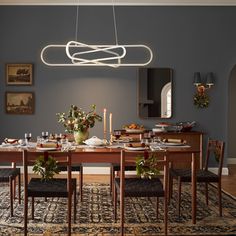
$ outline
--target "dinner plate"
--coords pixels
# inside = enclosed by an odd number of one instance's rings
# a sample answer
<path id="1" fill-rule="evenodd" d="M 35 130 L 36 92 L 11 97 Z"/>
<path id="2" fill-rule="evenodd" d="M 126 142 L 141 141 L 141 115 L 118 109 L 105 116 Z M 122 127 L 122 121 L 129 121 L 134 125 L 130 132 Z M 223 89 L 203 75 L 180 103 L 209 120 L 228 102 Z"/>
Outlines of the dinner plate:
<path id="1" fill-rule="evenodd" d="M 120 143 L 128 143 L 132 141 L 131 139 L 117 139 L 119 140 L 115 139 L 114 138 L 113 142 Z"/>
<path id="2" fill-rule="evenodd" d="M 147 147 L 125 147 L 126 151 L 127 150 L 140 151 L 150 149 Z"/>
<path id="3" fill-rule="evenodd" d="M 144 129 L 125 129 L 127 133 L 140 133 L 144 132 Z"/>
<path id="4" fill-rule="evenodd" d="M 57 148 L 56 147 L 52 148 L 54 147 L 36 147 L 37 150 L 44 151 L 50 151 L 57 150 Z"/>
<path id="5" fill-rule="evenodd" d="M 173 142 L 174 143 L 170 142 L 167 143 L 163 142 L 162 144 L 166 146 L 182 146 L 185 144 L 181 143 L 175 143 Z"/>

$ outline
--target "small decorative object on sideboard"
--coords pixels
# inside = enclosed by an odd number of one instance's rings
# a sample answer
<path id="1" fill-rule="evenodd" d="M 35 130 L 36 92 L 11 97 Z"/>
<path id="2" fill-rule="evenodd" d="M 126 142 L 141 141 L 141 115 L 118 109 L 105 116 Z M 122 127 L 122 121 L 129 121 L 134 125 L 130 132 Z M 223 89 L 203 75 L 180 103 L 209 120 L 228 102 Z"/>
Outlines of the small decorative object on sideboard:
<path id="1" fill-rule="evenodd" d="M 83 141 L 87 139 L 89 135 L 88 130 L 90 128 L 94 127 L 96 119 L 98 121 L 102 121 L 102 117 L 96 113 L 96 105 L 91 105 L 91 110 L 87 113 L 80 108 L 74 105 L 71 105 L 69 110 L 67 114 L 63 112 L 64 113 L 57 113 L 58 121 L 60 123 L 62 123 L 65 128 L 65 132 L 72 134 L 74 134 L 75 141 L 79 144 L 83 143 Z"/>
<path id="2" fill-rule="evenodd" d="M 183 132 L 188 132 L 192 130 L 192 129 L 196 124 L 196 122 L 194 121 L 190 122 L 178 122 L 176 125 L 181 127 L 180 131 Z"/>

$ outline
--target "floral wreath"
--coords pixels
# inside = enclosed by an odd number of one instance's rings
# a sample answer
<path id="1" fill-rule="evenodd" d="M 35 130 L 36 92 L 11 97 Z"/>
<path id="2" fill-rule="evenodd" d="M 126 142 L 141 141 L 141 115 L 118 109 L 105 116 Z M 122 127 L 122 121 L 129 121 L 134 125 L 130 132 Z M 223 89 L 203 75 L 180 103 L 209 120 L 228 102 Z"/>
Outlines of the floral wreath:
<path id="1" fill-rule="evenodd" d="M 160 173 L 160 172 L 157 167 L 157 162 L 158 160 L 155 154 L 153 152 L 150 156 L 148 152 L 149 151 L 145 151 L 143 156 L 138 156 L 136 159 L 136 172 L 139 177 L 143 178 L 147 178 L 151 179 L 158 176 Z"/>
<path id="2" fill-rule="evenodd" d="M 205 92 L 206 88 L 203 86 L 199 86 L 197 89 L 197 93 L 195 94 L 193 98 L 194 100 L 194 105 L 198 107 L 199 108 L 205 108 L 209 106 L 209 101 L 210 101 L 209 97 Z"/>
<path id="3" fill-rule="evenodd" d="M 44 155 L 42 155 L 37 158 L 33 167 L 33 172 L 36 174 L 41 175 L 41 179 L 42 181 L 46 181 L 51 179 L 53 178 L 55 174 L 59 174 L 60 170 L 58 168 L 58 163 L 52 156 L 48 155 L 48 152 L 45 152 Z"/>

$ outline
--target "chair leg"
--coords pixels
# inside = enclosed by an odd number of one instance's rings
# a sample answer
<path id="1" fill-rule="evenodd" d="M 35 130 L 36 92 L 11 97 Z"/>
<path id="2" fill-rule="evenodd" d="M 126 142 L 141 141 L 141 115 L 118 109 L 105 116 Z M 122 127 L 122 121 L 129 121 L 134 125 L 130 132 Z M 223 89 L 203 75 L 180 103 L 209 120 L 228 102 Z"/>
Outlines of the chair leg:
<path id="1" fill-rule="evenodd" d="M 80 199 L 81 203 L 82 202 L 83 198 L 83 166 L 81 165 L 79 177 L 80 179 L 79 187 L 80 191 L 79 189 Z"/>
<path id="2" fill-rule="evenodd" d="M 178 177 L 178 196 L 177 209 L 177 213 L 178 217 L 180 217 L 180 213 L 181 199 L 181 182 L 182 184 L 180 177 Z"/>
<path id="3" fill-rule="evenodd" d="M 205 186 L 205 193 L 206 201 L 206 205 L 208 205 L 208 183 L 206 181 Z"/>
<path id="4" fill-rule="evenodd" d="M 18 180 L 18 199 L 20 205 L 21 203 L 21 176 L 19 173 Z"/>
<path id="5" fill-rule="evenodd" d="M 164 234 L 167 235 L 168 233 L 168 196 L 166 196 L 164 198 Z M 166 193 L 164 194 L 166 195 Z"/>
<path id="6" fill-rule="evenodd" d="M 160 198 L 156 197 L 156 219 L 158 220 L 159 206 L 159 199 Z"/>
<path id="7" fill-rule="evenodd" d="M 173 196 L 173 178 L 170 174 L 169 179 L 168 187 L 169 185 L 168 198 L 168 202 L 170 205 L 170 201 Z"/>
<path id="8" fill-rule="evenodd" d="M 71 236 L 71 199 L 72 201 L 71 197 L 72 197 L 69 193 L 68 198 L 68 214 L 67 218 L 68 222 L 68 236 Z"/>
<path id="9" fill-rule="evenodd" d="M 114 170 L 112 169 L 114 169 L 112 165 L 110 168 L 110 194 L 112 197 L 112 201 L 114 197 L 113 194 L 113 176 L 114 172 L 113 174 Z"/>
<path id="10" fill-rule="evenodd" d="M 222 216 L 222 196 L 221 185 L 221 181 L 219 181 L 218 184 L 218 194 L 219 204 L 218 202 L 219 206 L 219 214 L 221 218 Z"/>
<path id="11" fill-rule="evenodd" d="M 9 183 L 10 187 L 9 185 L 10 189 L 10 214 L 12 218 L 13 216 L 13 199 L 14 195 L 13 197 L 14 193 L 13 195 L 14 189 L 13 191 L 14 185 L 14 183 L 12 178 L 10 175 L 9 179 Z"/>
<path id="12" fill-rule="evenodd" d="M 116 223 L 117 219 L 117 190 L 115 186 L 113 186 L 113 191 L 114 197 L 113 201 L 114 207 L 114 220 Z"/>
<path id="13" fill-rule="evenodd" d="M 34 220 L 34 197 L 32 197 L 32 220 Z"/>
<path id="14" fill-rule="evenodd" d="M 76 207 L 77 201 L 76 194 L 77 196 L 76 187 L 75 185 L 74 192 L 74 223 L 76 223 L 76 215 L 77 211 Z"/>
<path id="15" fill-rule="evenodd" d="M 27 233 L 28 229 L 27 231 L 28 216 L 28 196 L 27 198 L 25 194 L 24 203 L 24 236 L 27 236 Z"/>

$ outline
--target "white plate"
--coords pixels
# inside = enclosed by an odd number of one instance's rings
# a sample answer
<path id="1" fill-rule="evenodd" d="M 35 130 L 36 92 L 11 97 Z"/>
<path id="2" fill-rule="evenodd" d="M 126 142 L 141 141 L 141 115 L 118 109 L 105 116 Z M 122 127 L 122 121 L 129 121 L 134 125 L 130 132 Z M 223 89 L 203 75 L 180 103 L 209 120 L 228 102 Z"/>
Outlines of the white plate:
<path id="1" fill-rule="evenodd" d="M 146 130 L 143 129 L 125 129 L 127 133 L 142 133 Z"/>
<path id="2" fill-rule="evenodd" d="M 147 147 L 125 147 L 126 151 L 127 150 L 140 151 L 150 149 Z"/>
<path id="3" fill-rule="evenodd" d="M 161 143 L 166 146 L 182 146 L 185 144 L 181 143 L 168 143 L 170 142 L 166 143 L 165 142 Z"/>
<path id="4" fill-rule="evenodd" d="M 128 143 L 132 141 L 133 140 L 127 139 L 117 139 L 119 140 L 115 139 L 114 138 L 113 142 L 120 143 Z"/>
<path id="5" fill-rule="evenodd" d="M 37 150 L 44 151 L 50 151 L 57 150 L 57 148 L 49 147 L 36 147 Z"/>

